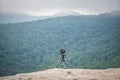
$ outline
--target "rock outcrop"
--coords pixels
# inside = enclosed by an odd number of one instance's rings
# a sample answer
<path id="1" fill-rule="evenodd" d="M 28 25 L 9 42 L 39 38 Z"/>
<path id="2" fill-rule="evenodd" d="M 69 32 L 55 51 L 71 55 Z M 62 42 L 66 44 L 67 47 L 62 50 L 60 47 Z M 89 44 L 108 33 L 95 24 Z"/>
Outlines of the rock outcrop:
<path id="1" fill-rule="evenodd" d="M 0 77 L 0 80 L 120 80 L 120 68 L 116 68 L 104 69 L 66 69 L 54 68 L 56 69 L 52 69 L 41 71 L 29 73 L 23 73 L 17 74 L 13 76 L 8 76 Z"/>

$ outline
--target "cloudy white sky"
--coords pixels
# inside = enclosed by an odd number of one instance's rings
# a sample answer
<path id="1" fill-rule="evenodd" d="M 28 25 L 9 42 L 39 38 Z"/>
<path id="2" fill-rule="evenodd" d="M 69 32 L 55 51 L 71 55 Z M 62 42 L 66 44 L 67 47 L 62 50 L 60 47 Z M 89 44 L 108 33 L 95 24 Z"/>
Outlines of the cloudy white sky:
<path id="1" fill-rule="evenodd" d="M 108 12 L 116 10 L 120 10 L 120 0 L 0 0 L 0 12 L 7 13 L 25 13 L 30 15 L 39 16 L 53 15 L 59 13 L 66 13 L 75 12 L 83 14 L 100 14 L 98 13 Z"/>

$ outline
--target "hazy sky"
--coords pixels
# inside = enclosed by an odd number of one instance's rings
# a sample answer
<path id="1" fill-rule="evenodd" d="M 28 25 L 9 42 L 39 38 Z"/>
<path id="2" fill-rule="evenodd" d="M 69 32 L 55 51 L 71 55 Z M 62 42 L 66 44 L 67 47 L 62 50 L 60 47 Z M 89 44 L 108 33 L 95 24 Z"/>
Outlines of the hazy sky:
<path id="1" fill-rule="evenodd" d="M 99 13 L 112 11 L 116 10 L 120 10 L 120 0 L 0 0 L 0 12 L 4 12 L 17 13 L 26 13 L 31 15 L 40 16 L 49 15 L 53 15 L 61 12 L 64 13 L 74 12 L 86 14 L 95 14 Z"/>

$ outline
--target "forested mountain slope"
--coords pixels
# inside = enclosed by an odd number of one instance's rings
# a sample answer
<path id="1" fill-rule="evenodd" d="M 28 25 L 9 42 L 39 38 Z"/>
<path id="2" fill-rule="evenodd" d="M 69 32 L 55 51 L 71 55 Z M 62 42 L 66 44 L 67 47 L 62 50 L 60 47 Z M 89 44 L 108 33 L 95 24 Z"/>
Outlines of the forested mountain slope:
<path id="1" fill-rule="evenodd" d="M 15 73 L 36 71 L 50 68 L 54 68 L 60 60 L 60 55 L 59 50 L 63 47 L 66 51 L 66 56 L 65 58 L 67 63 L 69 64 L 70 68 L 120 68 L 120 15 L 116 16 L 108 15 L 104 14 L 106 15 L 88 16 L 68 16 L 52 18 L 48 19 L 22 23 L 10 24 L 1 24 L 0 27 L 0 76 L 16 74 Z"/>

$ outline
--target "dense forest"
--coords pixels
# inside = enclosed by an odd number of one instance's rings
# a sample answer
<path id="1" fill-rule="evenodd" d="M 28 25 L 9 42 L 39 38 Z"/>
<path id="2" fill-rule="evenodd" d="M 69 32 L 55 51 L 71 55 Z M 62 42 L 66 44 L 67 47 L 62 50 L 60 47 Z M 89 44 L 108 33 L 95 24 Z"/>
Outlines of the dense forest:
<path id="1" fill-rule="evenodd" d="M 82 16 L 84 15 L 78 16 L 67 16 L 52 18 L 41 20 L 29 22 L 20 23 L 2 24 L 0 26 L 0 76 L 12 75 L 17 73 L 28 72 L 37 71 L 51 68 L 55 68 L 55 67 L 60 61 L 60 54 L 59 50 L 62 48 L 66 50 L 65 57 L 66 61 L 69 65 L 68 69 L 69 68 L 87 68 L 94 69 L 115 68 L 120 68 L 120 16 L 118 15 L 112 15 L 100 14 L 102 15 L 98 15 Z"/>

